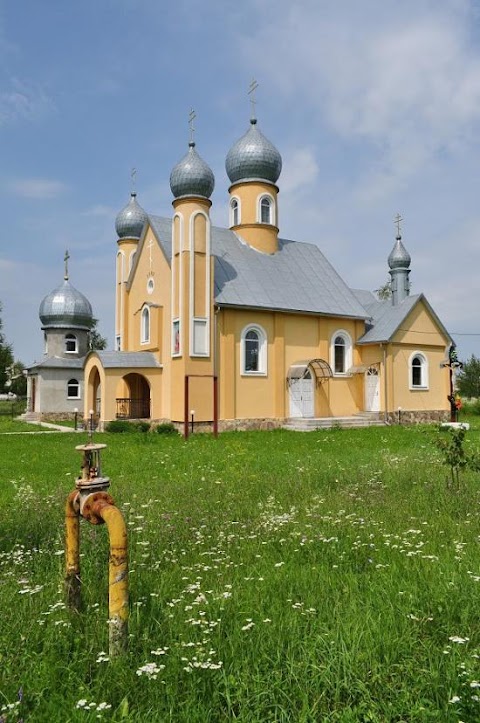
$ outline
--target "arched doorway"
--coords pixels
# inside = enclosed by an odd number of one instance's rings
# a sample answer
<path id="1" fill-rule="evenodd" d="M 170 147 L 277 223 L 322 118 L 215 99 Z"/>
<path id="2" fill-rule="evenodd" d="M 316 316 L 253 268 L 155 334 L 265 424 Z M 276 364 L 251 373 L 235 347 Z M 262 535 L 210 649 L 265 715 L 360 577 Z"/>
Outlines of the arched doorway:
<path id="1" fill-rule="evenodd" d="M 99 416 L 101 412 L 101 380 L 99 371 L 97 367 L 93 367 L 90 372 L 87 384 L 87 390 L 88 410 L 94 410 L 94 415 Z"/>
<path id="2" fill-rule="evenodd" d="M 135 373 L 128 373 L 123 379 L 125 396 L 116 398 L 116 417 L 120 419 L 149 419 L 151 414 L 150 385 L 146 378 L 139 374 Z"/>

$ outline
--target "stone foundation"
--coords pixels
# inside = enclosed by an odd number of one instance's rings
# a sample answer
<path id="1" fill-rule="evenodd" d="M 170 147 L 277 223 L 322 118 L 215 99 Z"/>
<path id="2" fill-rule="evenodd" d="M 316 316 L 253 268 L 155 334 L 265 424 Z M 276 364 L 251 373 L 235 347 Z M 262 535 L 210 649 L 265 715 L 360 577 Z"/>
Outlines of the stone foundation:
<path id="1" fill-rule="evenodd" d="M 407 425 L 440 423 L 445 422 L 450 420 L 450 412 L 445 410 L 402 410 L 399 412 L 387 412 L 387 424 L 403 424 Z"/>

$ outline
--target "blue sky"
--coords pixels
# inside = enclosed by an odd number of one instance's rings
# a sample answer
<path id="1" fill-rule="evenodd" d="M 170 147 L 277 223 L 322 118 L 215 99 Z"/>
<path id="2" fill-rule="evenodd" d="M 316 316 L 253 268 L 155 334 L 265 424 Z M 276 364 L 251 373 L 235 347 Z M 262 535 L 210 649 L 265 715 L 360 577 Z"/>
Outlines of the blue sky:
<path id="1" fill-rule="evenodd" d="M 176 0 L 175 4 L 150 0 L 83 0 L 80 4 L 54 0 L 0 1 L 0 80 L 1 188 L 0 285 L 4 330 L 17 358 L 28 364 L 41 358 L 44 344 L 37 311 L 42 298 L 63 280 L 63 251 L 70 249 L 70 281 L 89 298 L 112 349 L 114 317 L 115 216 L 129 199 L 131 167 L 136 167 L 138 200 L 149 213 L 171 215 L 170 170 L 187 150 L 189 109 L 195 107 L 197 150 L 213 169 L 216 179 L 212 215 L 215 224 L 227 225 L 227 179 L 223 163 L 230 146 L 247 130 L 250 111 L 247 92 L 252 76 L 258 80 L 257 111 L 260 128 L 283 154 L 279 206 L 281 236 L 316 243 L 351 287 L 374 290 L 388 280 L 387 258 L 395 239 L 395 213 L 403 215 L 403 241 L 412 258 L 412 293 L 424 293 L 457 342 L 461 358 L 480 354 L 479 271 L 480 14 L 475 0 L 301 0 Z"/>

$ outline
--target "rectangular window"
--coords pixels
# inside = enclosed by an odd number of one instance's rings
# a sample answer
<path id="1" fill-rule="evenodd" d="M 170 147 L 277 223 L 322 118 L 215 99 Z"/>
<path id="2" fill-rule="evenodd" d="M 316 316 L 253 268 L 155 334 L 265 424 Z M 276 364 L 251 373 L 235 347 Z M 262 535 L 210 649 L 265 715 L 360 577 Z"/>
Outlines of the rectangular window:
<path id="1" fill-rule="evenodd" d="M 121 338 L 120 336 L 116 336 L 115 343 L 115 349 L 116 351 L 120 351 L 121 349 Z"/>
<path id="2" fill-rule="evenodd" d="M 193 339 L 192 354 L 204 356 L 208 355 L 207 330 L 207 320 L 197 318 L 193 320 Z"/>
<path id="3" fill-rule="evenodd" d="M 181 354 L 180 345 L 180 323 L 178 319 L 173 321 L 172 326 L 172 355 L 177 356 Z"/>

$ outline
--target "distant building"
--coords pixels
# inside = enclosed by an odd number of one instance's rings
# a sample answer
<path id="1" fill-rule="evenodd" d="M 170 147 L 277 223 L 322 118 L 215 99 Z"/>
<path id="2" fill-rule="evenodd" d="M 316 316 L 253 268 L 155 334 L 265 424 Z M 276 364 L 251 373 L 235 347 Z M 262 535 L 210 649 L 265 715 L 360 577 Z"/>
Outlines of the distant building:
<path id="1" fill-rule="evenodd" d="M 28 411 L 29 415 L 39 418 L 46 415 L 57 415 L 73 414 L 76 408 L 83 414 L 84 401 L 83 372 L 84 362 L 89 349 L 89 336 L 93 321 L 92 307 L 86 297 L 69 282 L 67 262 L 69 256 L 66 253 L 64 281 L 44 298 L 40 305 L 39 315 L 44 333 L 44 355 L 42 361 L 32 364 L 28 369 L 27 383 Z"/>
<path id="2" fill-rule="evenodd" d="M 171 172 L 170 184 L 174 199 L 172 219 L 146 214 L 133 192 L 127 206 L 117 216 L 115 351 L 91 351 L 85 362 L 84 414 L 94 407 L 102 423 L 119 417 L 159 420 L 212 422 L 216 407 L 220 429 L 279 426 L 289 419 L 352 417 L 366 413 L 395 421 L 401 406 L 403 420 L 439 419 L 448 416 L 448 371 L 440 367 L 452 339 L 423 294 L 410 296 L 410 257 L 401 240 L 400 229 L 388 259 L 392 296 L 379 302 L 371 292 L 353 290 L 339 276 L 316 245 L 279 238 L 279 179 L 282 163 L 280 153 L 259 129 L 254 117 L 246 134 L 232 146 L 225 160 L 229 180 L 229 228 L 212 227 L 209 215 L 215 176 L 190 141 L 188 152 Z M 86 323 L 78 328 L 88 334 Z"/>

